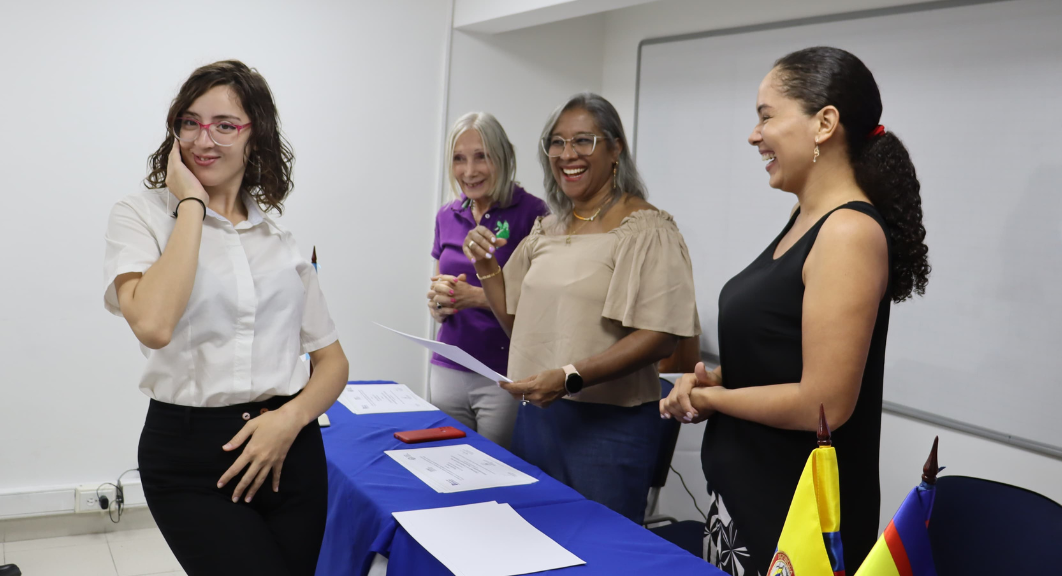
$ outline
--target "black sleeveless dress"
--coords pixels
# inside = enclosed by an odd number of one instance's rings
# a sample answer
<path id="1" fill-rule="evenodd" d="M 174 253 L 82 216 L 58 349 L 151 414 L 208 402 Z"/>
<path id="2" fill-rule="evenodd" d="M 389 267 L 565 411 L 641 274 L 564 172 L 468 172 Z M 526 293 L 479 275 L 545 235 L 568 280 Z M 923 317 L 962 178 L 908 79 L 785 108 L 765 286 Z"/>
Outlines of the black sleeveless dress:
<path id="1" fill-rule="evenodd" d="M 798 480 L 811 451 L 816 447 L 816 433 L 783 430 L 717 413 L 708 420 L 702 446 L 702 464 L 711 500 L 706 527 L 706 559 L 732 574 L 764 574 L 775 550 Z M 872 217 L 881 225 L 889 239 L 888 227 L 873 206 L 864 202 L 850 202 L 825 215 L 779 259 L 772 259 L 777 245 L 794 224 L 797 212 L 779 235 L 755 261 L 728 282 L 720 293 L 718 326 L 721 364 L 726 388 L 738 388 L 800 382 L 802 371 L 801 319 L 804 288 L 801 271 L 824 221 L 837 209 L 852 209 Z M 884 361 L 891 300 L 887 295 L 880 303 L 856 407 L 850 419 L 832 435 L 839 466 L 841 501 L 841 530 L 846 574 L 853 574 L 877 539 L 880 506 L 879 449 Z"/>

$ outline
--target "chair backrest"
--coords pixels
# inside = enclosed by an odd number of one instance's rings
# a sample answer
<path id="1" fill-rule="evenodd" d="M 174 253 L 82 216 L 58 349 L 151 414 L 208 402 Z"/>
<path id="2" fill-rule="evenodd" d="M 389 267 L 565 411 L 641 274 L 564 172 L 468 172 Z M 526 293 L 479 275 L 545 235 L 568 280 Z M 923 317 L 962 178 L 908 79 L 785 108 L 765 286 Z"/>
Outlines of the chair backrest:
<path id="1" fill-rule="evenodd" d="M 660 419 L 659 446 L 653 479 L 651 484 L 651 488 L 660 488 L 665 485 L 682 423 L 672 419 Z M 673 388 L 673 384 L 661 378 L 661 398 L 667 397 Z"/>
<path id="2" fill-rule="evenodd" d="M 1062 547 L 1062 505 L 1029 490 L 988 480 L 962 476 L 943 476 L 938 479 L 933 510 L 928 529 L 937 576 L 963 576 L 1016 574 L 1042 574 L 1052 572 L 1059 567 L 1059 552 Z"/>

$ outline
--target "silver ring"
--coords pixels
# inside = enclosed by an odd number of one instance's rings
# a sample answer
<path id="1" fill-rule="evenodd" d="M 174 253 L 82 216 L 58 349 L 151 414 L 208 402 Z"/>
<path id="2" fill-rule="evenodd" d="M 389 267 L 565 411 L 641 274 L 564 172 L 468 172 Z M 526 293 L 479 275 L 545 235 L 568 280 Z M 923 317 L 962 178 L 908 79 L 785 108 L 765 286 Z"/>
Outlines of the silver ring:
<path id="1" fill-rule="evenodd" d="M 522 395 L 521 404 L 525 406 L 529 404 L 529 403 L 526 399 L 526 395 Z"/>
<path id="2" fill-rule="evenodd" d="M 470 241 L 467 248 L 471 250 L 474 244 L 474 241 Z"/>
<path id="3" fill-rule="evenodd" d="M 442 308 L 442 304 L 438 302 L 436 302 L 436 307 L 437 309 L 441 309 Z"/>

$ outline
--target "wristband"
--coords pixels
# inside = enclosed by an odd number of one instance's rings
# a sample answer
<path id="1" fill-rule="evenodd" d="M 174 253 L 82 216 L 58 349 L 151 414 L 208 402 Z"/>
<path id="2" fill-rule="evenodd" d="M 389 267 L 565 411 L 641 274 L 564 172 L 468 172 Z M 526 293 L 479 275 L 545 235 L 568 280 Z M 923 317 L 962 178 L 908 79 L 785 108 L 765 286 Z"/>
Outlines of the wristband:
<path id="1" fill-rule="evenodd" d="M 207 207 L 203 201 L 198 198 L 192 197 L 187 197 L 187 198 L 180 200 L 175 208 L 174 212 L 172 214 L 173 219 L 178 217 L 178 211 L 180 206 L 183 202 L 191 200 L 200 203 L 204 211 L 203 220 L 205 220 Z"/>

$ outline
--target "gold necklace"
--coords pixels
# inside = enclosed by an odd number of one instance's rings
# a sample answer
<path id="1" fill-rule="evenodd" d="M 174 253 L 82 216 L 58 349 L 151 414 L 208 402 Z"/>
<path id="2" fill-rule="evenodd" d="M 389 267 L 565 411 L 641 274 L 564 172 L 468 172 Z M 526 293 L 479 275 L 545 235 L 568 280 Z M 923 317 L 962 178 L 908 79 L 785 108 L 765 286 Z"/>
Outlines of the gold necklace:
<path id="1" fill-rule="evenodd" d="M 594 220 L 600 213 L 603 207 L 603 206 L 598 208 L 592 216 L 588 217 L 583 217 L 577 214 L 573 207 L 572 214 L 578 220 L 590 222 Z"/>
<path id="2" fill-rule="evenodd" d="M 585 223 L 594 221 L 600 214 L 605 206 L 609 202 L 605 201 L 590 217 L 583 217 L 577 214 L 574 208 L 572 210 L 572 216 L 584 223 L 577 228 L 570 229 L 566 239 L 566 244 L 570 245 L 572 236 L 580 229 L 586 225 Z"/>
<path id="3" fill-rule="evenodd" d="M 565 244 L 571 244 L 571 239 L 574 233 L 586 225 L 587 224 L 583 223 L 577 228 L 572 228 L 567 235 Z M 584 221 L 590 221 L 591 219 L 579 218 Z"/>

